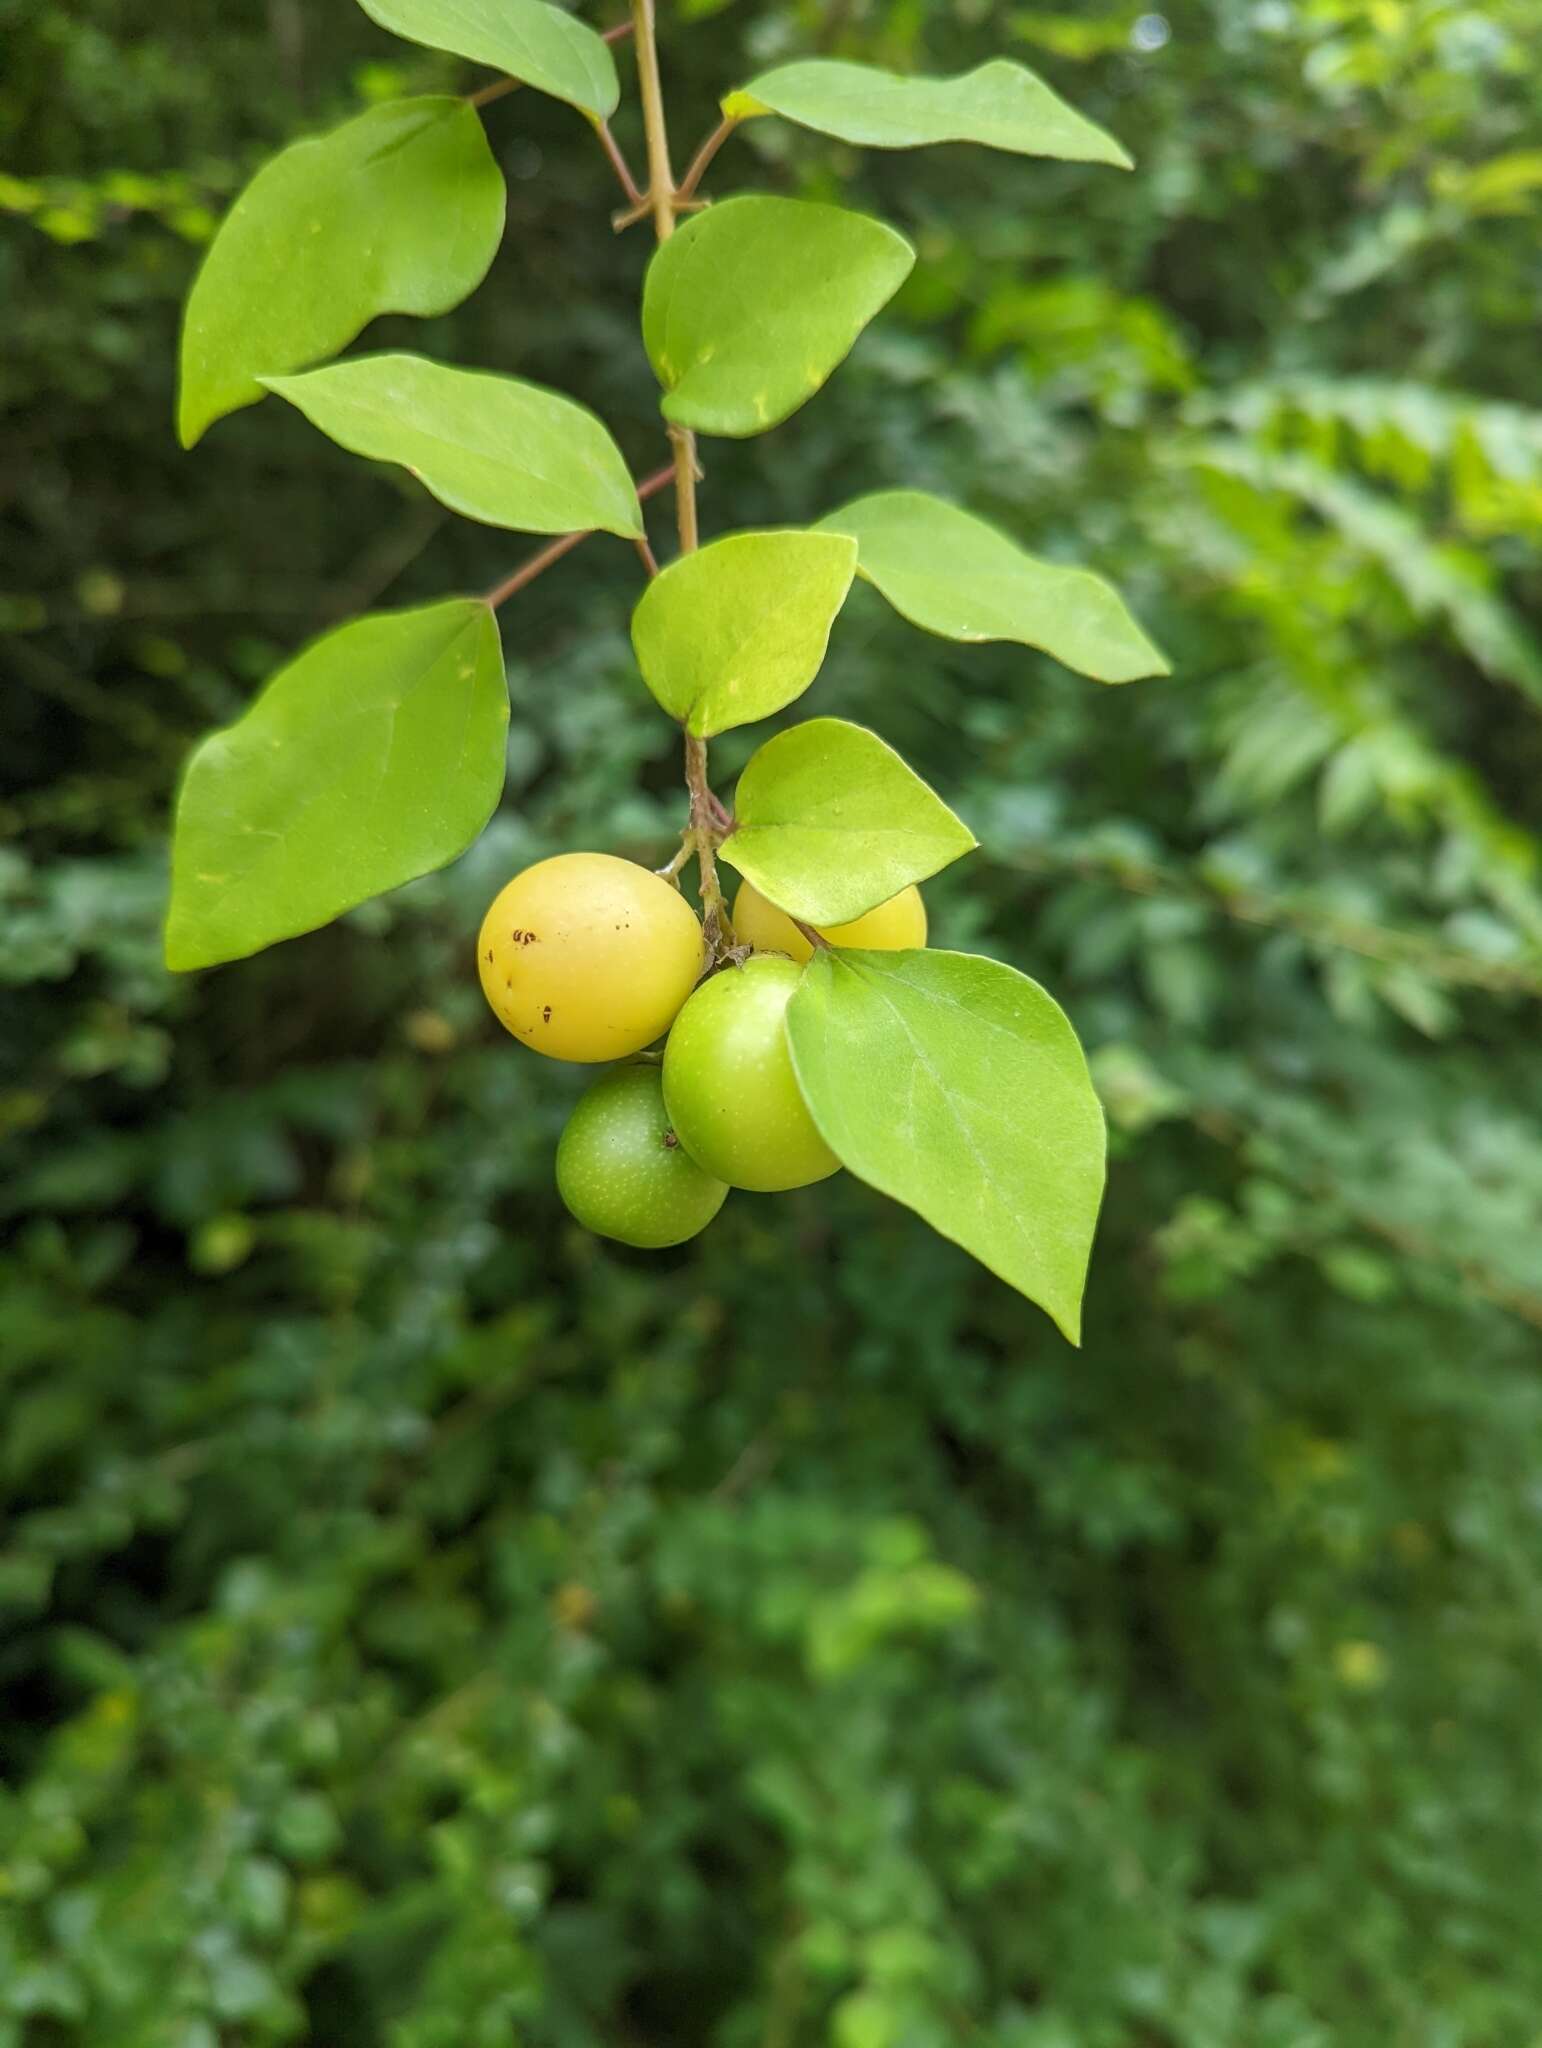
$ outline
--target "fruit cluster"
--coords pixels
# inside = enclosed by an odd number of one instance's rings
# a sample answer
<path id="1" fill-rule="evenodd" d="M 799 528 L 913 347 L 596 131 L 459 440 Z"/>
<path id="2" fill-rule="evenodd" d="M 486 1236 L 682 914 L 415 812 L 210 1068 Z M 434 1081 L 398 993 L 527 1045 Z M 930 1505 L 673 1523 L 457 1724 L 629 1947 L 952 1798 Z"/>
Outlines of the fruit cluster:
<path id="1" fill-rule="evenodd" d="M 784 1033 L 784 1012 L 817 939 L 744 882 L 731 910 L 738 943 L 723 966 L 701 979 L 710 962 L 700 922 L 673 882 L 630 861 L 599 853 L 571 853 L 544 860 L 516 875 L 495 898 L 480 929 L 477 961 L 484 993 L 499 1020 L 518 1041 L 547 1056 L 582 1063 L 619 1062 L 584 1093 L 563 1133 L 555 1161 L 559 1193 L 576 1219 L 596 1233 L 640 1248 L 663 1248 L 692 1238 L 715 1217 L 730 1188 L 776 1193 L 815 1182 L 838 1171 L 839 1162 L 818 1131 L 799 1090 Z M 816 934 L 826 943 L 885 951 L 925 946 L 927 915 L 914 886 L 859 919 Z M 663 1057 L 636 1058 L 668 1033 Z"/>
<path id="2" fill-rule="evenodd" d="M 716 737 L 783 714 L 817 682 L 846 600 L 859 581 L 921 631 L 961 644 L 1005 640 L 1112 684 L 1168 670 L 1117 592 L 1085 568 L 1040 559 L 967 509 L 908 486 L 874 489 L 804 525 L 700 534 L 698 435 L 742 441 L 770 431 L 816 396 L 911 273 L 918 252 L 898 229 L 839 204 L 749 192 L 710 202 L 700 180 L 737 127 L 775 115 L 848 144 L 900 149 L 967 140 L 1015 155 L 1128 166 L 1123 147 L 1021 66 L 1003 59 L 953 78 L 906 77 L 838 58 L 782 63 L 721 98 L 722 119 L 675 181 L 651 0 L 631 0 L 649 184 L 641 188 L 608 124 L 621 96 L 611 41 L 547 0 L 363 0 L 367 12 L 408 41 L 502 70 L 490 87 L 384 103 L 273 158 L 241 194 L 211 246 L 187 304 L 178 415 L 187 447 L 219 419 L 276 395 L 347 450 L 406 470 L 453 513 L 548 542 L 485 592 L 361 616 L 333 629 L 279 670 L 241 718 L 196 749 L 179 794 L 165 957 L 179 971 L 240 959 L 457 859 L 497 810 L 506 777 L 509 700 L 499 608 L 592 534 L 630 542 L 648 578 L 630 617 L 638 679 L 679 731 L 689 809 L 676 858 L 655 873 L 607 855 L 566 854 L 515 876 L 488 912 L 478 956 L 487 998 L 511 1034 L 549 1057 L 618 1065 L 583 1100 L 559 1146 L 558 1184 L 572 1212 L 597 1231 L 643 1248 L 679 1242 L 701 1229 L 733 1187 L 775 1192 L 845 1171 L 916 1213 L 1052 1315 L 1073 1342 L 1105 1174 L 1103 1114 L 1071 1022 L 1037 982 L 988 957 L 928 947 L 918 885 L 975 849 L 974 833 L 879 735 L 840 717 L 810 716 L 772 734 L 743 765 L 730 814 L 711 789 L 707 749 Z M 504 227 L 504 185 L 478 111 L 518 85 L 563 99 L 590 119 L 629 202 L 615 226 L 651 217 L 657 245 L 642 282 L 641 330 L 671 461 L 639 477 L 604 421 L 562 391 L 401 351 L 341 355 L 379 313 L 444 314 L 471 293 L 490 267 Z M 672 487 L 678 554 L 659 565 L 643 501 Z M 719 855 L 745 884 L 730 907 L 716 871 Z M 694 859 L 699 920 L 676 884 Z"/>

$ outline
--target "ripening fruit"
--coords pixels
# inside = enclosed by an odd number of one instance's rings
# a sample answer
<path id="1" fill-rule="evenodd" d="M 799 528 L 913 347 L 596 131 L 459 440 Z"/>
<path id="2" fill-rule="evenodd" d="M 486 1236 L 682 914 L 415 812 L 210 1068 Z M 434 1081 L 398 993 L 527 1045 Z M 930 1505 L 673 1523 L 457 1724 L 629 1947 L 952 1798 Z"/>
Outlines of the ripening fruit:
<path id="1" fill-rule="evenodd" d="M 484 920 L 478 942 L 478 966 L 485 995 L 500 1020 L 513 1035 L 544 1055 L 592 1064 L 627 1057 L 663 1036 L 694 986 L 703 965 L 703 939 L 697 917 L 675 888 L 638 864 L 602 853 L 570 853 L 543 860 L 514 877 L 495 898 Z"/>
<path id="2" fill-rule="evenodd" d="M 839 1162 L 820 1136 L 798 1089 L 784 1031 L 784 1012 L 802 972 L 789 960 L 767 954 L 717 974 L 696 991 L 677 1018 L 666 1047 L 663 1071 L 664 1093 L 671 1121 L 682 1143 L 703 1170 L 734 1187 L 765 1192 L 786 1190 L 822 1179 L 838 1170 Z"/>
<path id="3" fill-rule="evenodd" d="M 918 888 L 913 885 L 849 923 L 814 928 L 834 946 L 886 950 L 920 949 L 927 944 L 927 914 Z M 784 952 L 800 963 L 808 960 L 814 948 L 785 913 L 774 906 L 749 881 L 742 882 L 730 912 L 735 937 L 760 952 Z"/>
<path id="4" fill-rule="evenodd" d="M 676 1141 L 664 1103 L 661 1073 L 657 1065 L 626 1065 L 598 1078 L 579 1101 L 563 1132 L 557 1149 L 556 1174 L 560 1196 L 576 1220 L 595 1233 L 637 1248 L 655 1249 L 680 1244 L 699 1233 L 719 1211 L 728 1191 L 726 1185 L 705 1173 Z"/>

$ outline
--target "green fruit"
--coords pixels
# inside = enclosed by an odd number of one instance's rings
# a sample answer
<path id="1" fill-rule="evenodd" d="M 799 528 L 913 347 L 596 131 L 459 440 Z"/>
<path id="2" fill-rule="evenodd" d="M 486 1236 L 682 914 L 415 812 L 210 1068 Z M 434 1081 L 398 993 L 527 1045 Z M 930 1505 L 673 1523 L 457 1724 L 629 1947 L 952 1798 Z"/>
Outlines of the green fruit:
<path id="1" fill-rule="evenodd" d="M 595 1233 L 637 1248 L 654 1249 L 680 1244 L 699 1233 L 721 1208 L 728 1188 L 705 1173 L 675 1139 L 664 1104 L 660 1069 L 653 1065 L 629 1065 L 604 1074 L 580 1099 L 562 1134 L 557 1150 L 556 1173 L 560 1196 L 576 1220 Z"/>
<path id="2" fill-rule="evenodd" d="M 784 1031 L 784 1010 L 801 977 L 801 968 L 783 956 L 767 954 L 721 972 L 697 989 L 678 1015 L 667 1043 L 663 1070 L 665 1102 L 681 1143 L 703 1169 L 736 1188 L 768 1192 L 786 1190 L 823 1179 L 838 1170 L 839 1161 L 820 1137 L 797 1086 Z"/>

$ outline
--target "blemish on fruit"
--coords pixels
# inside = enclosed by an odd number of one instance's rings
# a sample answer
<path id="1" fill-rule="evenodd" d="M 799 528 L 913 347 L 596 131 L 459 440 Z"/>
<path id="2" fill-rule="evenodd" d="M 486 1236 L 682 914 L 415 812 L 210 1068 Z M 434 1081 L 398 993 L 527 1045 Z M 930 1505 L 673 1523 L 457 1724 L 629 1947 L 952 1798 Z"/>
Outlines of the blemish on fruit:
<path id="1" fill-rule="evenodd" d="M 538 941 L 538 934 L 531 930 L 515 928 L 511 935 L 513 942 L 525 947 Z"/>
<path id="2" fill-rule="evenodd" d="M 552 1015 L 552 1007 L 548 1005 L 543 1008 L 542 1019 L 544 1023 L 550 1023 Z"/>

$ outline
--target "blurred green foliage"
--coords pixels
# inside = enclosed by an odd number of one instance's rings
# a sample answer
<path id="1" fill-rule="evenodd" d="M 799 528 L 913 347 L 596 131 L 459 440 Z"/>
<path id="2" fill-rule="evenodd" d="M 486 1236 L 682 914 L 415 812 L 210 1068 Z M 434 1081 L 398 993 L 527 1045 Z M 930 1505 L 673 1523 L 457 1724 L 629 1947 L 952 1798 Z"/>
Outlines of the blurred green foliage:
<path id="1" fill-rule="evenodd" d="M 1542 2005 L 1539 1647 L 1542 1643 L 1542 878 L 1542 416 L 1536 402 L 1537 75 L 1534 0 L 1194 0 L 1170 14 L 905 0 L 688 0 L 664 26 L 682 150 L 737 76 L 812 47 L 945 70 L 1003 49 L 1033 63 L 1136 152 L 1136 178 L 953 152 L 864 158 L 767 121 L 733 144 L 713 182 L 853 195 L 916 235 L 918 274 L 833 387 L 775 438 L 707 449 L 706 528 L 810 517 L 864 488 L 907 482 L 964 498 L 1042 552 L 1112 572 L 1176 660 L 1173 681 L 1104 691 L 1013 650 L 922 643 L 860 592 L 840 625 L 817 709 L 875 722 L 967 816 L 987 850 L 929 891 L 939 939 L 1000 951 L 1060 994 L 1092 1049 L 1116 1144 L 1084 1353 L 908 1215 L 841 1181 L 778 1200 L 737 1197 L 699 1243 L 657 1259 L 616 1253 L 566 1224 L 550 1158 L 575 1082 L 502 1039 L 477 996 L 468 940 L 492 887 L 533 855 L 581 844 L 662 857 L 680 808 L 672 746 L 627 657 L 632 552 L 595 540 L 507 613 L 515 711 L 505 812 L 459 868 L 253 963 L 177 984 L 157 964 L 167 804 L 186 747 L 306 636 L 351 609 L 488 585 L 518 556 L 265 405 L 180 455 L 169 424 L 176 307 L 211 221 L 262 154 L 380 94 L 459 78 L 338 5 L 0 1 L 5 428 L 0 957 L 0 2048 L 482 2048 L 1535 2048 Z M 640 469 L 659 457 L 634 308 L 645 243 L 610 239 L 608 174 L 580 121 L 527 93 L 488 110 L 512 193 L 509 240 L 481 296 L 407 345 L 560 383 L 606 413 Z"/>

